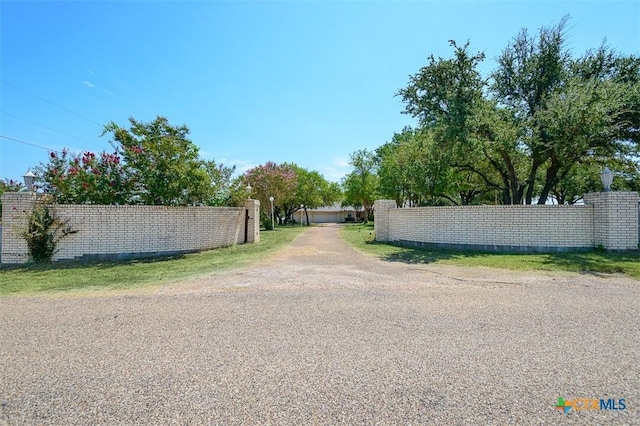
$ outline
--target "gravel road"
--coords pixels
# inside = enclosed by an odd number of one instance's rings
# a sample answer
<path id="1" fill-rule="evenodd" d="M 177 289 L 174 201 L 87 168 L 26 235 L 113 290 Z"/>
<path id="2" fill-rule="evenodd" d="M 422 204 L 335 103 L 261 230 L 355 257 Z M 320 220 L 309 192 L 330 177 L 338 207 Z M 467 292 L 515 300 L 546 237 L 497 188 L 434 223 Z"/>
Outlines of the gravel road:
<path id="1" fill-rule="evenodd" d="M 415 265 L 377 260 L 355 252 L 340 239 L 337 226 L 310 228 L 283 251 L 248 268 L 145 290 L 80 296 L 0 298 L 0 424 L 195 424 L 227 425 L 370 424 L 496 424 L 640 424 L 640 283 L 620 276 L 598 276 L 563 273 L 526 273 L 435 265 Z M 559 396 L 566 398 L 625 399 L 626 410 L 561 412 L 553 407 Z"/>

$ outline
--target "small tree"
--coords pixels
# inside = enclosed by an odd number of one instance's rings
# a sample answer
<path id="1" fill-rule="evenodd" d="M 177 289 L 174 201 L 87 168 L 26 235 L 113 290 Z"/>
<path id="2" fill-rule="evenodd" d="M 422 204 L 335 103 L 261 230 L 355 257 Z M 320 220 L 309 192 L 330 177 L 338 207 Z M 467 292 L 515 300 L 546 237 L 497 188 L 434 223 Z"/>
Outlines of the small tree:
<path id="1" fill-rule="evenodd" d="M 354 170 L 344 178 L 342 183 L 344 190 L 344 204 L 348 204 L 356 207 L 363 207 L 365 215 L 364 221 L 367 222 L 369 217 L 373 211 L 373 204 L 377 196 L 378 188 L 378 179 L 375 156 L 372 152 L 365 149 L 366 150 L 359 150 L 351 154 L 350 159 L 350 163 Z"/>
<path id="2" fill-rule="evenodd" d="M 39 263 L 52 261 L 50 260 L 56 252 L 57 243 L 64 237 L 77 232 L 77 230 L 73 230 L 68 223 L 68 219 L 62 220 L 57 217 L 46 204 L 36 204 L 28 214 L 26 228 L 22 230 L 21 235 L 26 240 L 30 256 L 34 261 Z"/>
<path id="3" fill-rule="evenodd" d="M 273 196 L 276 204 L 279 208 L 275 210 L 279 218 L 284 214 L 286 219 L 299 203 L 295 196 L 296 190 L 298 186 L 298 178 L 295 168 L 289 164 L 283 164 L 279 165 L 273 162 L 268 162 L 263 165 L 255 167 L 247 171 L 243 177 L 241 185 L 245 187 L 251 185 L 251 197 L 260 201 L 261 210 L 264 217 L 270 217 L 270 204 L 269 197 Z"/>

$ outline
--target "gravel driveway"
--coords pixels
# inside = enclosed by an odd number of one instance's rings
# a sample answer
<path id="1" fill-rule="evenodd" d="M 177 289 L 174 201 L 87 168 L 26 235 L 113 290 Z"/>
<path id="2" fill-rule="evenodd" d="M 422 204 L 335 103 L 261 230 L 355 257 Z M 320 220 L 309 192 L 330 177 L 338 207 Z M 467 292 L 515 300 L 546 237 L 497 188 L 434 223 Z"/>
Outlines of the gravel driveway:
<path id="1" fill-rule="evenodd" d="M 13 424 L 421 424 L 640 424 L 640 283 L 623 277 L 568 274 L 526 273 L 432 265 L 411 265 L 372 259 L 355 252 L 340 239 L 337 226 L 312 227 L 277 255 L 249 268 L 135 292 L 81 296 L 16 298 L 0 298 L 0 423 Z M 559 411 L 553 407 L 560 395 L 565 398 L 625 399 L 625 411 Z"/>

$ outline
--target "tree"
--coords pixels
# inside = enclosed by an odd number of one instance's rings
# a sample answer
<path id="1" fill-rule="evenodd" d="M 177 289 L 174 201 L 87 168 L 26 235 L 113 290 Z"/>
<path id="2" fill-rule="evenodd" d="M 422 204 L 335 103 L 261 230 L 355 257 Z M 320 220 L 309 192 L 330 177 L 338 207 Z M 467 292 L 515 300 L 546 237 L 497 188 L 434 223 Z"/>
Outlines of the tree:
<path id="1" fill-rule="evenodd" d="M 251 185 L 251 197 L 260 201 L 262 215 L 265 219 L 270 217 L 270 197 L 274 197 L 274 201 L 276 206 L 276 214 L 280 223 L 283 223 L 294 211 L 298 209 L 299 202 L 296 198 L 296 190 L 298 186 L 298 177 L 295 167 L 290 164 L 285 164 L 279 165 L 273 162 L 268 162 L 263 165 L 257 166 L 247 171 L 244 175 L 241 181 L 243 186 Z"/>
<path id="2" fill-rule="evenodd" d="M 574 198 L 565 198 L 571 178 L 582 164 L 605 164 L 617 161 L 625 164 L 627 173 L 638 174 L 640 150 L 640 59 L 635 56 L 621 56 L 604 45 L 575 59 L 566 47 L 566 17 L 557 25 L 542 29 L 532 38 L 525 29 L 505 48 L 498 60 L 498 68 L 485 80 L 476 69 L 484 57 L 483 53 L 471 54 L 468 43 L 461 47 L 450 41 L 454 51 L 453 58 L 447 59 L 429 57 L 429 63 L 410 79 L 408 86 L 398 92 L 406 104 L 404 112 L 419 119 L 421 130 L 431 132 L 441 162 L 446 164 L 436 176 L 449 173 L 448 179 L 453 186 L 448 197 L 453 202 L 452 192 L 464 204 L 500 190 L 503 204 L 545 203 L 553 192 L 568 203 Z M 625 182 L 634 182 L 633 178 L 626 177 Z"/>
<path id="3" fill-rule="evenodd" d="M 156 205 L 182 205 L 206 202 L 211 192 L 211 179 L 207 172 L 207 168 L 199 156 L 199 148 L 188 138 L 189 130 L 186 126 L 172 126 L 165 117 L 158 116 L 155 120 L 149 123 L 142 123 L 131 116 L 129 130 L 125 129 L 112 122 L 106 125 L 103 134 L 111 133 L 114 141 L 118 146 L 118 152 L 123 157 L 129 176 L 134 186 L 134 199 L 140 200 L 141 204 Z"/>
<path id="4" fill-rule="evenodd" d="M 308 209 L 314 209 L 319 207 L 331 205 L 341 199 L 341 191 L 338 184 L 328 182 L 318 171 L 311 171 L 293 164 L 292 165 L 296 173 L 298 182 L 295 199 L 301 204 L 303 204 L 307 222 L 309 225 Z"/>
<path id="5" fill-rule="evenodd" d="M 432 186 L 431 197 L 438 195 L 454 203 L 469 204 L 481 193 L 501 189 L 505 203 L 518 202 L 521 191 L 517 169 L 518 158 L 517 151 L 518 142 L 513 119 L 509 114 L 501 112 L 494 103 L 484 97 L 486 83 L 476 68 L 484 59 L 484 53 L 471 54 L 468 42 L 463 47 L 449 41 L 454 50 L 453 58 L 448 59 L 429 57 L 429 64 L 409 79 L 409 85 L 397 93 L 406 104 L 404 113 L 409 114 L 419 119 L 423 133 L 429 132 L 433 138 L 433 145 L 429 152 L 439 169 L 429 171 Z M 448 195 L 434 183 L 445 181 L 458 185 L 448 188 Z"/>
<path id="6" fill-rule="evenodd" d="M 198 149 L 187 137 L 189 131 L 186 126 L 174 127 L 163 117 L 157 117 L 152 123 L 142 123 L 130 117 L 131 126 L 129 130 L 121 128 L 113 122 L 105 126 L 103 134 L 112 133 L 114 138 L 114 149 L 113 153 L 103 152 L 97 155 L 89 151 L 74 155 L 64 148 L 61 154 L 52 152 L 47 163 L 37 168 L 38 181 L 44 192 L 53 196 L 57 203 L 180 205 L 199 203 L 211 205 L 220 205 L 230 202 L 231 177 L 235 168 L 199 159 Z"/>
<path id="7" fill-rule="evenodd" d="M 204 161 L 203 166 L 210 180 L 209 193 L 206 199 L 205 204 L 212 206 L 223 206 L 230 205 L 232 196 L 231 194 L 232 188 L 232 177 L 235 172 L 235 166 L 230 167 L 219 164 L 212 160 L 213 161 Z"/>
<path id="8" fill-rule="evenodd" d="M 343 204 L 347 205 L 351 205 L 357 208 L 362 207 L 365 213 L 365 222 L 367 222 L 369 217 L 373 211 L 373 203 L 377 197 L 378 179 L 376 172 L 376 161 L 374 153 L 366 149 L 356 151 L 350 155 L 350 163 L 354 170 L 342 180 L 342 185 L 344 189 L 344 197 Z"/>
<path id="9" fill-rule="evenodd" d="M 51 152 L 48 164 L 41 164 L 37 169 L 38 179 L 44 192 L 53 196 L 56 202 L 64 204 L 81 204 L 85 203 L 102 204 L 126 204 L 130 202 L 133 182 L 128 176 L 122 163 L 120 155 L 115 152 L 111 154 L 104 152 L 99 155 L 89 152 L 72 156 L 65 148 L 61 154 Z"/>
<path id="10" fill-rule="evenodd" d="M 542 29 L 535 37 L 530 37 L 524 29 L 503 52 L 498 61 L 499 67 L 492 75 L 491 90 L 497 102 L 511 109 L 528 137 L 524 139 L 529 159 L 528 174 L 526 181 L 526 202 L 531 203 L 539 187 L 538 203 L 542 204 L 546 201 L 554 186 L 577 165 L 591 158 L 603 155 L 609 158 L 634 156 L 638 153 L 638 129 L 640 124 L 638 95 L 640 78 L 638 58 L 634 56 L 622 57 L 604 45 L 595 51 L 588 51 L 580 58 L 573 58 L 566 46 L 566 25 L 568 18 L 564 17 L 557 26 Z"/>
<path id="11" fill-rule="evenodd" d="M 382 197 L 395 199 L 399 206 L 406 205 L 410 207 L 417 206 L 442 204 L 442 198 L 454 204 L 459 204 L 451 190 L 451 169 L 447 162 L 442 160 L 442 153 L 435 144 L 433 132 L 416 129 L 406 128 L 400 133 L 395 134 L 391 141 L 378 148 L 376 152 L 376 159 L 378 167 L 379 192 Z"/>

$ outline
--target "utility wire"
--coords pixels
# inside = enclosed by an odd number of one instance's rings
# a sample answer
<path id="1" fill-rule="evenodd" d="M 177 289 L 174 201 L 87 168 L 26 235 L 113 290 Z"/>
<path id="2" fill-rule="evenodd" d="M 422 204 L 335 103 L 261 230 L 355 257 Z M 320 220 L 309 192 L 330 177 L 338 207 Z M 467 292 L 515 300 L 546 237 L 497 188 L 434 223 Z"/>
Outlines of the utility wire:
<path id="1" fill-rule="evenodd" d="M 43 125 L 25 118 L 16 115 L 2 110 L 0 110 L 0 113 L 8 115 L 26 122 L 43 128 L 60 134 L 71 138 L 84 143 L 93 145 L 97 146 L 77 137 L 59 130 Z"/>
<path id="2" fill-rule="evenodd" d="M 49 152 L 59 152 L 59 151 L 45 147 L 32 143 L 13 138 L 0 135 L 0 138 L 12 141 L 31 146 L 45 150 Z"/>
<path id="3" fill-rule="evenodd" d="M 40 96 L 14 85 L 3 80 L 0 81 L 4 84 L 25 93 L 42 101 L 57 107 L 70 113 L 86 120 L 97 125 L 102 127 L 102 124 L 92 119 L 75 112 L 69 109 L 58 104 L 48 100 Z"/>

